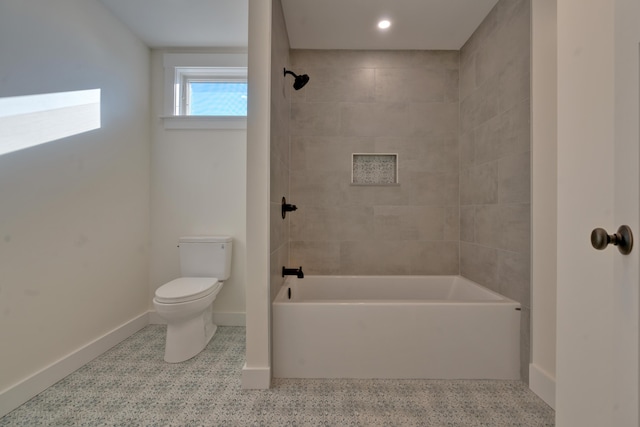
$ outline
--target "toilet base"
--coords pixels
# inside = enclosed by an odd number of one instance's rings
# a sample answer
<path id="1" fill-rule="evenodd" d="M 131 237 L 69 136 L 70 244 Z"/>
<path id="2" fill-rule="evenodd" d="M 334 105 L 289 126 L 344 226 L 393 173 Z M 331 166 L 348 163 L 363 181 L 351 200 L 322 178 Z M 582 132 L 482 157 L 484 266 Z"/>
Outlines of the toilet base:
<path id="1" fill-rule="evenodd" d="M 177 322 L 172 322 L 167 325 L 167 330 L 164 360 L 169 363 L 179 363 L 187 360 L 199 354 L 207 345 L 214 335 L 217 329 L 217 325 L 213 324 L 212 317 L 212 308 L 211 304 L 203 313 L 193 318 Z"/>

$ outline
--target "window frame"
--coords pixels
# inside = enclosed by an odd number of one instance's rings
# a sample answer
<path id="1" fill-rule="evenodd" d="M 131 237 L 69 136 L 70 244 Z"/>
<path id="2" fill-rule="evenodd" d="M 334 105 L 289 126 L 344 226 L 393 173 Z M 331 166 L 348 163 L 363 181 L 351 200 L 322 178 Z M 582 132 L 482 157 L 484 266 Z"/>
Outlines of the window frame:
<path id="1" fill-rule="evenodd" d="M 246 116 L 227 116 L 215 115 L 211 116 L 186 114 L 188 99 L 188 82 L 195 79 L 206 81 L 224 81 L 247 82 L 247 54 L 177 54 L 165 53 L 163 58 L 165 73 L 165 101 L 163 121 L 165 129 L 246 129 Z"/>

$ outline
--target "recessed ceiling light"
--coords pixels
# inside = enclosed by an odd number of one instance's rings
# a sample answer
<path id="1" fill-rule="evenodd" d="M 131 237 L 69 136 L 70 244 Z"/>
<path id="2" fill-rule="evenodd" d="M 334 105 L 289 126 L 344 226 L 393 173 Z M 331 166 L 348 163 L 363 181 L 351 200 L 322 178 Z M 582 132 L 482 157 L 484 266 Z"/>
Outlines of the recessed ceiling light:
<path id="1" fill-rule="evenodd" d="M 381 29 L 387 29 L 391 26 L 391 22 L 388 20 L 382 20 L 378 22 L 378 28 Z"/>

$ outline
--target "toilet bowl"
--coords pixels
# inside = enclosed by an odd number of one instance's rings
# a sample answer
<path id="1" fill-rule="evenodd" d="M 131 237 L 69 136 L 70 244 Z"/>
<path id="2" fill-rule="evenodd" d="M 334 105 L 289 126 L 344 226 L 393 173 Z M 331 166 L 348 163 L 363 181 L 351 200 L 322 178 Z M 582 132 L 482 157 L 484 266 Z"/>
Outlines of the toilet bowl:
<path id="1" fill-rule="evenodd" d="M 153 302 L 157 315 L 167 322 L 167 331 L 164 361 L 171 363 L 178 363 L 192 358 L 203 350 L 216 332 L 217 327 L 213 322 L 212 304 L 223 284 L 215 278 L 179 278 L 157 288 Z"/>
<path id="2" fill-rule="evenodd" d="M 232 238 L 228 236 L 193 236 L 179 238 L 180 270 L 182 276 L 161 286 L 156 290 L 153 302 L 157 315 L 167 323 L 167 331 L 164 360 L 175 364 L 192 358 L 205 348 L 216 332 L 217 327 L 213 322 L 213 303 L 223 284 L 230 276 L 232 249 Z"/>

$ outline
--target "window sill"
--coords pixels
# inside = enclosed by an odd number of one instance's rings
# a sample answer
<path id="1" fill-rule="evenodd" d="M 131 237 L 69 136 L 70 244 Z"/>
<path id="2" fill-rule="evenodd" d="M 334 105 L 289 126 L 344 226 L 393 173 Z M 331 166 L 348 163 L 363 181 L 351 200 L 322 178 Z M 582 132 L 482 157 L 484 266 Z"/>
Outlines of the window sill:
<path id="1" fill-rule="evenodd" d="M 165 129 L 215 129 L 238 130 L 246 130 L 247 124 L 247 117 L 227 116 L 161 116 Z"/>

